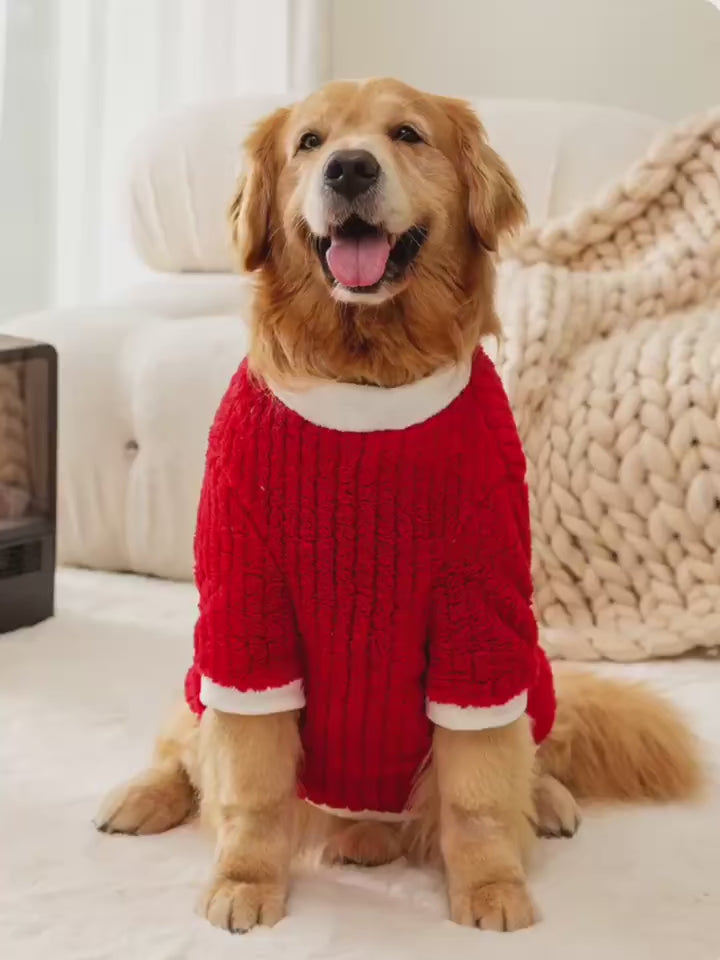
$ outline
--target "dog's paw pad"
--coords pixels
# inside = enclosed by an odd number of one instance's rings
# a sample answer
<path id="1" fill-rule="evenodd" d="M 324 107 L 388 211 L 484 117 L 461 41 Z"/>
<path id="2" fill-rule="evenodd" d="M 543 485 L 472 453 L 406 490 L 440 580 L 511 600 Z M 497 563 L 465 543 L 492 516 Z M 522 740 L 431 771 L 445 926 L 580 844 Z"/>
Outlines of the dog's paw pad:
<path id="1" fill-rule="evenodd" d="M 502 881 L 482 885 L 468 890 L 452 892 L 450 897 L 452 918 L 455 922 L 468 926 L 474 926 L 484 930 L 499 932 L 511 932 L 532 926 L 538 920 L 538 914 L 524 882 L 510 882 Z"/>
<path id="2" fill-rule="evenodd" d="M 112 791 L 104 800 L 93 822 L 99 832 L 137 835 L 160 833 L 180 824 L 192 813 L 194 806 L 194 794 L 187 779 L 181 773 L 173 774 L 151 770 Z"/>
<path id="3" fill-rule="evenodd" d="M 199 915 L 206 918 L 212 925 L 233 933 L 244 933 L 258 925 L 273 926 L 285 916 L 286 890 L 283 885 L 271 883 L 247 883 L 224 879 L 218 879 L 211 884 L 200 899 L 197 909 Z"/>
<path id="4" fill-rule="evenodd" d="M 541 837 L 562 837 L 569 838 L 573 837 L 579 828 L 581 820 L 579 807 L 569 790 L 555 778 L 546 775 L 539 778 L 534 789 L 535 819 L 535 825 L 536 833 Z"/>

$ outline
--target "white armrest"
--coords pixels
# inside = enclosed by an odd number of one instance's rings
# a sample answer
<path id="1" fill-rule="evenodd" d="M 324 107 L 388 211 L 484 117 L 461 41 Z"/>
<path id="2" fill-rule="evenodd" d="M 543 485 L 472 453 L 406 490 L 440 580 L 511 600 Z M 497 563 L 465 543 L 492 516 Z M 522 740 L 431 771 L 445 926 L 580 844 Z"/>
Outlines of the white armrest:
<path id="1" fill-rule="evenodd" d="M 246 324 L 235 314 L 173 319 L 137 306 L 109 306 L 45 312 L 3 323 L 3 330 L 51 342 L 59 353 L 58 516 L 58 558 L 61 563 L 115 570 L 125 570 L 175 579 L 192 578 L 192 541 L 209 427 L 223 392 L 246 351 Z"/>

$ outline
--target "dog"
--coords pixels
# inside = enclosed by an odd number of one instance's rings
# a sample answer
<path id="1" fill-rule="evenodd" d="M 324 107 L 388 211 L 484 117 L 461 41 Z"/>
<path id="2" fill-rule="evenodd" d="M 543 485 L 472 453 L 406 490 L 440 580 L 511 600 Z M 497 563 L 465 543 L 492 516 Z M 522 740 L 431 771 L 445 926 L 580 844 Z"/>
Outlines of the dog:
<path id="1" fill-rule="evenodd" d="M 312 411 L 321 427 L 347 396 L 368 398 L 350 429 L 360 429 L 384 395 L 422 397 L 425 384 L 478 361 L 481 338 L 501 331 L 494 305 L 494 255 L 503 236 L 522 224 L 526 211 L 514 176 L 490 145 L 476 113 L 463 101 L 425 94 L 393 79 L 333 83 L 294 106 L 280 108 L 258 125 L 246 142 L 247 165 L 229 214 L 239 265 L 256 276 L 248 366 L 242 388 L 264 403 L 267 394 Z M 172 828 L 199 812 L 218 837 L 215 867 L 198 909 L 214 925 L 234 932 L 276 923 L 284 916 L 291 858 L 301 850 L 316 850 L 325 862 L 378 865 L 404 855 L 420 863 L 437 863 L 444 871 L 452 920 L 484 929 L 510 932 L 530 925 L 539 917 L 525 875 L 535 836 L 573 836 L 579 824 L 578 800 L 690 799 L 702 787 L 702 765 L 694 737 L 671 706 L 644 688 L 556 670 L 557 712 L 552 732 L 536 747 L 527 711 L 473 730 L 435 724 L 428 761 L 419 765 L 406 819 L 376 822 L 356 810 L 349 818 L 298 799 L 298 767 L 313 767 L 313 757 L 301 758 L 302 705 L 293 667 L 281 678 L 276 710 L 237 712 L 217 683 L 208 685 L 202 717 L 181 703 L 160 732 L 150 768 L 106 797 L 95 820 L 100 831 L 146 835 Z M 260 550 L 239 564 L 253 576 L 275 563 Z M 264 490 L 266 476 L 256 457 L 255 468 L 236 480 Z M 256 538 L 254 523 L 239 515 L 232 529 Z M 199 569 L 219 562 L 217 548 L 206 563 L 201 542 Z M 271 574 L 265 574 L 272 597 L 281 590 Z M 221 408 L 215 431 L 223 430 L 229 410 Z M 349 731 L 345 754 L 357 751 Z M 343 740 L 329 713 L 333 737 Z M 312 569 L 298 554 L 296 566 Z M 292 613 L 282 627 L 292 631 Z"/>

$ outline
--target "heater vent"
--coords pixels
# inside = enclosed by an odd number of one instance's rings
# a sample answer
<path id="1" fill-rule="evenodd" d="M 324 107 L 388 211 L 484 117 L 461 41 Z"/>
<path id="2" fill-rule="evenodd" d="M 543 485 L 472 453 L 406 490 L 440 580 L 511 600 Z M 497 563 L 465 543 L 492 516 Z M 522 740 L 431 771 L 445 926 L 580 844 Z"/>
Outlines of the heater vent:
<path id="1" fill-rule="evenodd" d="M 36 540 L 25 543 L 15 544 L 5 547 L 0 547 L 0 579 L 5 579 L 35 572 L 41 569 L 42 555 L 42 541 Z"/>

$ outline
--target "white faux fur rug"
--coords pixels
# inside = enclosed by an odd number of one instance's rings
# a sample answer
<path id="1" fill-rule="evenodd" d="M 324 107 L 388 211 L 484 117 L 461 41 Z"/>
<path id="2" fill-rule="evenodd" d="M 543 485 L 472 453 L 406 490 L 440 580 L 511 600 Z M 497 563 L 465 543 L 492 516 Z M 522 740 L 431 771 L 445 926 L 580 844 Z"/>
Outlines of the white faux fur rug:
<path id="1" fill-rule="evenodd" d="M 96 573 L 63 570 L 60 577 L 58 618 L 34 629 L 0 637 L 0 957 L 9 960 L 359 960 L 478 960 L 517 960 L 545 956 L 560 960 L 720 960 L 720 790 L 716 787 L 702 807 L 633 809 L 588 813 L 578 837 L 571 841 L 543 841 L 534 871 L 533 888 L 545 918 L 537 928 L 505 936 L 462 929 L 448 922 L 440 878 L 399 864 L 373 871 L 345 868 L 297 875 L 287 919 L 272 931 L 259 930 L 241 939 L 217 932 L 193 915 L 194 900 L 208 873 L 212 844 L 192 826 L 151 838 L 111 837 L 95 833 L 90 822 L 99 799 L 108 787 L 136 772 L 145 760 L 159 715 L 180 685 L 190 648 L 195 594 L 190 586 Z M 720 760 L 720 661 L 686 661 L 606 668 L 628 677 L 647 676 L 685 707 L 707 744 L 716 769 Z"/>

